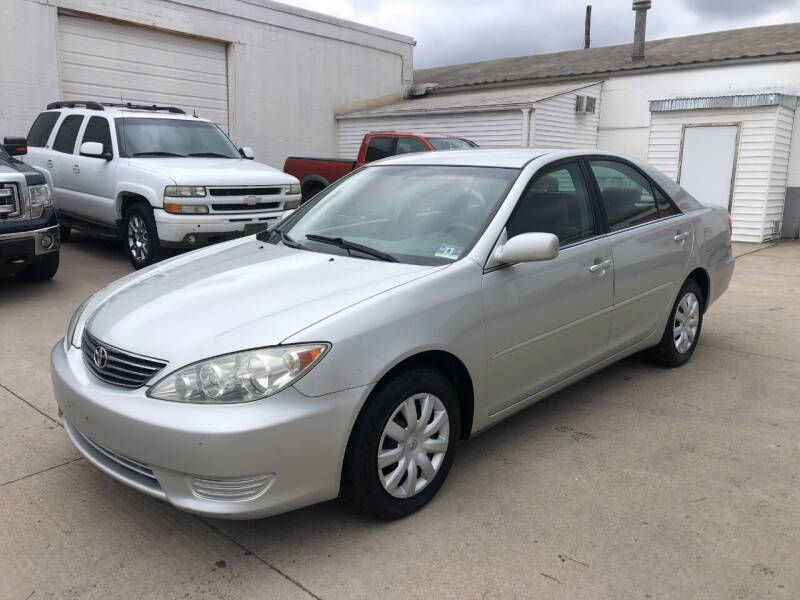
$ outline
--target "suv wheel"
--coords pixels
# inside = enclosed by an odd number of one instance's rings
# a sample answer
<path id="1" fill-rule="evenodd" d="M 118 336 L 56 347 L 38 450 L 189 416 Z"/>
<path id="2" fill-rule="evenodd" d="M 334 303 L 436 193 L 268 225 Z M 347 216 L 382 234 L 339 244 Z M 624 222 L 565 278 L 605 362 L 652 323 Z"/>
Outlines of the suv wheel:
<path id="1" fill-rule="evenodd" d="M 43 281 L 52 278 L 56 273 L 58 269 L 60 260 L 60 252 L 52 252 L 47 254 L 41 259 L 29 265 L 22 270 L 15 273 L 19 278 L 31 281 Z"/>
<path id="2" fill-rule="evenodd" d="M 345 503 L 362 512 L 381 519 L 396 519 L 416 511 L 433 498 L 445 480 L 453 460 L 460 429 L 459 405 L 452 385 L 439 371 L 424 367 L 417 367 L 402 372 L 379 386 L 368 399 L 351 433 L 342 472 L 341 497 Z"/>
<path id="3" fill-rule="evenodd" d="M 158 240 L 157 230 L 151 209 L 140 202 L 128 208 L 123 218 L 123 235 L 130 261 L 137 270 L 158 261 L 161 257 L 161 250 Z"/>

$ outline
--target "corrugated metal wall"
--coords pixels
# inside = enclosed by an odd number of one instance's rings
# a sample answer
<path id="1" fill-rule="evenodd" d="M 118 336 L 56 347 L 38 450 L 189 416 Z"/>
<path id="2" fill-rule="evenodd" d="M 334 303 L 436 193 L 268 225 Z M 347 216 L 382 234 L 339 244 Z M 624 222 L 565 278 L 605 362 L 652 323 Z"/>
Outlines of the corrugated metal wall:
<path id="1" fill-rule="evenodd" d="M 535 105 L 533 120 L 533 146 L 543 148 L 597 148 L 598 127 L 600 110 L 601 85 L 597 84 L 592 86 L 539 101 Z M 596 98 L 596 106 L 594 114 L 584 114 L 576 113 L 575 108 L 576 96 L 580 94 Z"/>
<path id="2" fill-rule="evenodd" d="M 741 123 L 731 210 L 734 240 L 759 242 L 779 236 L 775 224 L 782 214 L 787 179 L 789 150 L 794 113 L 783 107 L 766 106 L 757 108 L 652 112 L 647 161 L 673 179 L 677 179 L 683 124 Z"/>
<path id="3" fill-rule="evenodd" d="M 354 158 L 357 154 L 364 134 L 372 131 L 389 130 L 416 133 L 441 133 L 464 137 L 473 141 L 482 147 L 520 147 L 522 143 L 522 111 L 518 109 L 486 112 L 413 115 L 393 117 L 385 116 L 351 119 L 338 119 L 338 153 L 341 158 Z"/>

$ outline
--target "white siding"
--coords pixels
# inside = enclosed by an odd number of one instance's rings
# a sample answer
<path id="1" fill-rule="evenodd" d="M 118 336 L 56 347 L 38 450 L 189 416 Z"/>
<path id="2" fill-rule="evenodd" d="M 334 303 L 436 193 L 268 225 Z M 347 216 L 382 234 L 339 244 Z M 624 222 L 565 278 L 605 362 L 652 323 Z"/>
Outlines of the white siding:
<path id="1" fill-rule="evenodd" d="M 788 165 L 788 156 L 792 124 L 791 111 L 773 106 L 755 108 L 656 112 L 652 114 L 647 162 L 677 181 L 681 139 L 683 125 L 711 123 L 740 123 L 740 129 L 731 212 L 734 240 L 759 242 L 774 237 L 774 221 L 779 220 L 782 212 Z"/>
<path id="2" fill-rule="evenodd" d="M 533 146 L 545 148 L 597 148 L 599 118 L 601 107 L 601 85 L 597 84 L 576 91 L 563 94 L 537 102 L 534 109 Z M 596 98 L 596 107 L 594 114 L 581 114 L 575 112 L 576 96 L 580 94 Z"/>
<path id="3" fill-rule="evenodd" d="M 443 113 L 431 114 L 338 119 L 338 150 L 340 158 L 354 158 L 358 151 L 364 134 L 373 131 L 384 131 L 388 130 L 415 133 L 440 133 L 463 137 L 473 141 L 482 147 L 520 147 L 523 142 L 522 128 L 523 114 L 518 108 L 504 111 Z"/>

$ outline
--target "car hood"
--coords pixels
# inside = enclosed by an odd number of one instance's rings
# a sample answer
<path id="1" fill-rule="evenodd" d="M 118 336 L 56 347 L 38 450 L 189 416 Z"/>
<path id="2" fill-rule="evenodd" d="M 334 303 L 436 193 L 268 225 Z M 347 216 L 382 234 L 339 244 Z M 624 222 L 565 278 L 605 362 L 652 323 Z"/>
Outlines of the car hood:
<path id="1" fill-rule="evenodd" d="M 250 237 L 220 245 L 211 252 L 199 251 L 196 259 L 185 256 L 163 263 L 131 277 L 100 301 L 87 320 L 87 327 L 93 336 L 107 344 L 133 353 L 169 361 L 171 365 L 178 366 L 204 358 L 244 349 L 278 344 L 300 330 L 361 301 L 443 268 L 384 262 L 275 246 Z"/>
<path id="2" fill-rule="evenodd" d="M 178 185 L 230 186 L 253 185 L 285 185 L 299 182 L 296 178 L 269 166 L 248 159 L 200 158 L 163 158 L 152 157 L 148 158 L 130 158 L 128 164 L 132 167 L 160 174 L 172 180 Z"/>

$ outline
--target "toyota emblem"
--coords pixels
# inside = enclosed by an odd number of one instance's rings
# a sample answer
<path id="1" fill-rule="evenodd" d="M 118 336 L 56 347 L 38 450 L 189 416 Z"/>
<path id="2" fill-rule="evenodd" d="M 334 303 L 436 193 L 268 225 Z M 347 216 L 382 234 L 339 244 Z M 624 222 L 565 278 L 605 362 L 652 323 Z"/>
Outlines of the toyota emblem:
<path id="1" fill-rule="evenodd" d="M 100 369 L 104 369 L 107 363 L 108 356 L 105 348 L 101 346 L 96 346 L 93 357 L 94 364 Z"/>

